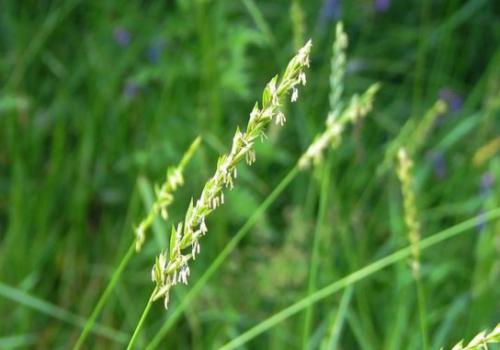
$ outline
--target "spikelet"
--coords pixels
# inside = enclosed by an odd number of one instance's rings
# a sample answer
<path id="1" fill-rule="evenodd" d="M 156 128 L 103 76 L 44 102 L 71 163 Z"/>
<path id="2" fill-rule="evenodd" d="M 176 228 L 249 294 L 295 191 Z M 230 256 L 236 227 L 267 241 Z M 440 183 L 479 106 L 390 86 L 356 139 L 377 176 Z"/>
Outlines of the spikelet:
<path id="1" fill-rule="evenodd" d="M 348 42 L 347 36 L 343 29 L 343 25 L 340 21 L 336 26 L 336 37 L 333 46 L 333 52 L 331 60 L 330 88 L 329 101 L 329 112 L 326 121 L 326 127 L 324 131 L 316 136 L 313 142 L 299 160 L 299 168 L 303 170 L 309 168 L 312 164 L 317 165 L 322 161 L 324 152 L 329 146 L 334 147 L 340 143 L 342 133 L 347 124 L 355 122 L 366 115 L 372 108 L 374 98 L 379 88 L 379 84 L 373 84 L 362 96 L 354 95 L 344 110 L 341 101 L 345 73 L 346 55 L 346 50 Z"/>
<path id="2" fill-rule="evenodd" d="M 409 156 L 405 148 L 400 148 L 398 152 L 398 166 L 397 173 L 401 183 L 404 205 L 404 215 L 405 221 L 408 231 L 408 239 L 410 243 L 411 255 L 412 256 L 411 263 L 412 271 L 415 277 L 419 277 L 420 265 L 420 253 L 418 245 L 420 238 L 420 225 L 417 218 L 417 212 L 415 200 L 415 194 L 412 185 L 413 178 L 412 173 L 413 162 Z"/>
<path id="3" fill-rule="evenodd" d="M 319 164 L 323 158 L 323 153 L 326 148 L 330 146 L 336 146 L 340 141 L 341 135 L 345 127 L 349 123 L 354 123 L 359 119 L 365 116 L 372 109 L 374 97 L 379 88 L 379 84 L 374 84 L 368 88 L 364 94 L 360 96 L 357 95 L 353 96 L 349 104 L 344 111 L 341 112 L 340 117 L 327 122 L 326 128 L 321 134 L 317 135 L 313 142 L 299 160 L 299 169 L 308 169 L 312 164 Z"/>
<path id="4" fill-rule="evenodd" d="M 192 157 L 201 142 L 201 138 L 197 137 L 192 143 L 177 166 L 168 168 L 166 178 L 163 184 L 159 187 L 155 187 L 156 199 L 146 217 L 143 219 L 135 229 L 135 237 L 136 235 L 135 248 L 138 253 L 144 244 L 147 232 L 157 216 L 160 215 L 165 221 L 168 217 L 168 208 L 172 203 L 174 199 L 173 193 L 184 183 L 183 170 Z"/>
<path id="5" fill-rule="evenodd" d="M 263 92 L 261 108 L 257 102 L 253 108 L 245 131 L 236 130 L 229 153 L 219 157 L 215 173 L 205 185 L 199 198 L 190 202 L 184 221 L 172 229 L 169 251 L 162 252 L 157 259 L 152 271 L 152 279 L 156 284 L 153 301 L 163 297 L 165 302 L 165 307 L 168 306 L 170 288 L 180 282 L 187 284 L 190 271 L 188 262 L 200 253 L 199 239 L 207 233 L 206 217 L 214 210 L 224 203 L 224 188 L 232 188 L 237 174 L 236 169 L 237 164 L 244 159 L 250 165 L 257 160 L 253 147 L 256 140 L 263 137 L 265 127 L 273 120 L 279 125 L 283 125 L 286 120 L 282 108 L 282 101 L 291 91 L 291 99 L 293 103 L 298 97 L 298 86 L 306 84 L 305 68 L 309 66 L 309 55 L 312 44 L 309 40 L 290 61 L 281 79 L 276 76 L 270 80 Z"/>
<path id="6" fill-rule="evenodd" d="M 344 31 L 342 22 L 338 22 L 336 26 L 336 37 L 333 46 L 333 53 L 331 59 L 331 69 L 329 81 L 330 85 L 329 102 L 330 111 L 327 120 L 327 126 L 333 123 L 339 115 L 342 108 L 341 101 L 343 90 L 345 73 L 346 59 L 346 51 L 348 44 L 348 37 Z"/>

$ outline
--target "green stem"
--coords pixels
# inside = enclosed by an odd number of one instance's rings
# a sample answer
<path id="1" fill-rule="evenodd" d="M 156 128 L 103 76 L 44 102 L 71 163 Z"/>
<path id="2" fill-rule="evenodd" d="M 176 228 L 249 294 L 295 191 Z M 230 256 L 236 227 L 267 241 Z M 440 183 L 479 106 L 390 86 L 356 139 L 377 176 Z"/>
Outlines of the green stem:
<path id="1" fill-rule="evenodd" d="M 106 288 L 100 297 L 92 312 L 90 316 L 87 320 L 83 329 L 73 349 L 77 350 L 81 348 L 86 338 L 93 327 L 95 323 L 97 317 L 102 310 L 106 302 L 117 283 L 123 271 L 134 253 L 135 240 L 130 246 L 118 266 L 113 273 L 112 277 Z"/>
<path id="2" fill-rule="evenodd" d="M 309 306 L 361 280 L 366 278 L 383 269 L 393 264 L 411 256 L 411 247 L 408 246 L 395 252 L 390 255 L 376 261 L 319 290 L 313 294 L 297 302 L 268 318 L 229 342 L 218 350 L 228 350 L 240 347 L 247 342 L 281 322 Z M 461 234 L 477 226 L 478 218 L 475 217 L 440 232 L 420 241 L 418 245 L 421 251 Z M 497 208 L 484 214 L 481 218 L 485 222 L 500 218 L 500 208 Z"/>
<path id="3" fill-rule="evenodd" d="M 127 350 L 131 350 L 133 347 L 137 339 L 139 333 L 151 309 L 153 302 L 153 296 L 156 292 L 154 290 L 149 298 L 145 308 L 144 309 L 140 319 L 136 326 L 136 327 L 127 347 Z"/>
<path id="4" fill-rule="evenodd" d="M 67 310 L 31 295 L 20 289 L 9 286 L 0 281 L 0 297 L 4 297 L 15 302 L 47 315 L 54 318 L 80 328 L 84 328 L 87 319 L 72 313 Z M 126 343 L 127 339 L 127 335 L 124 333 L 102 325 L 96 324 L 90 331 L 97 335 L 101 336 L 120 343 Z"/>
<path id="5" fill-rule="evenodd" d="M 307 296 L 311 295 L 316 290 L 316 284 L 319 260 L 319 250 L 321 239 L 321 232 L 328 202 L 328 195 L 330 179 L 330 169 L 332 160 L 331 155 L 322 168 L 321 185 L 321 191 L 319 201 L 319 207 L 315 227 L 313 246 L 312 250 L 307 291 Z M 310 304 L 305 311 L 302 348 L 307 350 L 307 343 L 309 339 L 311 324 L 313 316 L 313 308 Z"/>
<path id="6" fill-rule="evenodd" d="M 183 298 L 180 303 L 147 346 L 146 349 L 151 350 L 157 348 L 160 342 L 180 317 L 186 308 L 202 289 L 205 285 L 211 276 L 215 273 L 225 260 L 236 247 L 241 240 L 250 230 L 260 217 L 292 181 L 296 177 L 299 172 L 298 166 L 294 166 L 289 172 L 281 181 L 252 215 L 223 249 L 212 263 L 189 291 Z"/>
<path id="7" fill-rule="evenodd" d="M 426 317 L 425 318 L 426 312 L 426 307 L 425 296 L 422 283 L 421 282 L 420 276 L 416 276 L 415 279 L 417 296 L 417 300 L 419 312 L 419 319 L 422 341 L 422 350 L 428 350 L 428 335 Z"/>

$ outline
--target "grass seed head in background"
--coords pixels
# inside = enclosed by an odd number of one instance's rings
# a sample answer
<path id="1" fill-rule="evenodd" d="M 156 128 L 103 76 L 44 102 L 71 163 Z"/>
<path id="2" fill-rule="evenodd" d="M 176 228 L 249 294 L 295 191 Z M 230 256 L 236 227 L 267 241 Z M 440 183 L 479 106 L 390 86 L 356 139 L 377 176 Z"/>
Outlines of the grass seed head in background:
<path id="1" fill-rule="evenodd" d="M 420 240 L 420 225 L 417 219 L 417 211 L 415 201 L 415 196 L 412 183 L 413 180 L 412 173 L 413 162 L 410 158 L 405 148 L 400 148 L 398 152 L 398 166 L 397 173 L 400 180 L 404 203 L 404 215 L 405 221 L 408 231 L 408 239 L 411 245 L 412 257 L 411 265 L 412 271 L 415 276 L 418 276 L 420 268 L 419 257 L 420 253 L 418 248 L 418 244 Z"/>
<path id="2" fill-rule="evenodd" d="M 372 109 L 374 98 L 378 90 L 380 85 L 376 83 L 369 87 L 362 96 L 354 95 L 351 99 L 349 104 L 344 111 L 342 111 L 339 118 L 330 118 L 331 114 L 327 120 L 325 131 L 316 137 L 312 144 L 308 148 L 306 152 L 302 156 L 299 161 L 299 168 L 304 169 L 310 167 L 312 163 L 317 164 L 323 159 L 323 151 L 329 146 L 336 146 L 340 141 L 342 132 L 348 123 L 354 123 L 359 119 L 364 117 Z"/>
<path id="3" fill-rule="evenodd" d="M 341 103 L 341 99 L 343 91 L 346 61 L 346 51 L 348 44 L 348 39 L 347 35 L 344 31 L 342 22 L 338 22 L 336 26 L 336 37 L 333 46 L 333 53 L 331 59 L 330 87 L 329 102 L 330 110 L 327 121 L 327 125 L 330 125 L 338 116 L 342 107 Z"/>
<path id="4" fill-rule="evenodd" d="M 269 82 L 264 90 L 262 98 L 262 108 L 256 103 L 250 114 L 250 118 L 245 132 L 241 132 L 238 127 L 233 138 L 232 146 L 229 153 L 219 157 L 215 173 L 205 185 L 199 198 L 195 202 L 191 201 L 183 222 L 172 228 L 169 250 L 162 253 L 157 257 L 156 262 L 152 270 L 152 280 L 157 284 L 152 297 L 153 301 L 164 296 L 165 307 L 168 306 L 170 288 L 180 282 L 187 284 L 190 269 L 188 264 L 189 260 L 194 259 L 201 249 L 199 239 L 207 233 L 206 217 L 219 206 L 224 203 L 224 188 L 233 188 L 237 172 L 236 166 L 244 157 L 249 166 L 256 160 L 255 152 L 253 148 L 256 139 L 265 137 L 264 129 L 273 119 L 277 125 L 284 125 L 286 120 L 282 107 L 282 101 L 290 92 L 292 103 L 298 99 L 298 85 L 307 83 L 304 69 L 309 66 L 309 55 L 312 43 L 308 41 L 290 61 L 281 79 L 276 76 Z"/>
<path id="5" fill-rule="evenodd" d="M 322 160 L 324 150 L 329 146 L 334 147 L 339 144 L 343 130 L 348 123 L 354 123 L 359 119 L 363 117 L 372 109 L 374 97 L 379 89 L 379 84 L 373 84 L 361 97 L 354 95 L 351 99 L 347 107 L 343 110 L 342 101 L 341 97 L 343 92 L 346 61 L 346 51 L 348 43 L 348 39 L 347 35 L 344 31 L 342 22 L 338 22 L 336 26 L 336 36 L 333 45 L 333 51 L 330 63 L 331 67 L 331 71 L 329 80 L 330 84 L 329 104 L 330 108 L 326 122 L 326 128 L 321 134 L 317 135 L 313 142 L 299 160 L 299 169 L 307 169 L 313 163 L 318 164 Z"/>
<path id="6" fill-rule="evenodd" d="M 167 221 L 168 215 L 168 208 L 172 203 L 174 199 L 173 194 L 179 186 L 184 185 L 183 171 L 186 166 L 199 146 L 202 138 L 198 137 L 191 143 L 190 146 L 183 156 L 180 162 L 177 166 L 168 168 L 165 182 L 160 187 L 156 186 L 155 191 L 156 195 L 156 199 L 151 208 L 148 214 L 140 223 L 135 230 L 136 239 L 135 246 L 136 252 L 140 251 L 144 243 L 147 231 L 152 224 L 155 218 L 160 214 L 163 219 Z"/>

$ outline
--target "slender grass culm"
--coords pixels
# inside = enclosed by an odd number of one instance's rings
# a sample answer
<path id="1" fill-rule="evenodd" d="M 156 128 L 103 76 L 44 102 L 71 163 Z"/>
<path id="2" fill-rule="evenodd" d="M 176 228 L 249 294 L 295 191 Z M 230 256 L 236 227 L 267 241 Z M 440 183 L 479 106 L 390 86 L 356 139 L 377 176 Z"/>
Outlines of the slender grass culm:
<path id="1" fill-rule="evenodd" d="M 224 203 L 224 188 L 233 188 L 237 172 L 236 165 L 245 158 L 249 166 L 257 159 L 253 147 L 258 138 L 265 139 L 265 128 L 273 119 L 277 125 L 284 125 L 286 119 L 282 109 L 284 98 L 291 92 L 291 101 L 295 102 L 298 98 L 298 85 L 306 85 L 306 76 L 304 71 L 309 65 L 309 56 L 312 44 L 310 39 L 290 61 L 280 80 L 277 75 L 271 79 L 264 90 L 260 108 L 257 102 L 250 114 L 250 118 L 245 131 L 241 132 L 238 127 L 234 136 L 231 148 L 229 153 L 219 157 L 214 175 L 206 183 L 199 198 L 195 202 L 191 200 L 183 222 L 172 228 L 169 249 L 158 256 L 152 271 L 152 279 L 156 285 L 132 336 L 128 348 L 132 348 L 138 334 L 151 307 L 152 302 L 160 298 L 164 298 L 164 306 L 168 307 L 170 289 L 179 282 L 187 284 L 190 269 L 188 264 L 191 259 L 195 259 L 201 248 L 199 241 L 207 232 L 206 218 L 211 212 Z"/>
<path id="2" fill-rule="evenodd" d="M 476 335 L 468 344 L 464 345 L 462 340 L 457 344 L 450 350 L 485 350 L 489 349 L 488 345 L 500 343 L 500 324 L 499 322 L 491 332 L 483 331 Z"/>
<path id="3" fill-rule="evenodd" d="M 330 64 L 330 72 L 329 83 L 330 87 L 329 98 L 329 112 L 326 121 L 327 127 L 332 125 L 337 119 L 342 108 L 341 101 L 344 83 L 346 60 L 346 51 L 348 44 L 348 39 L 346 34 L 343 29 L 343 25 L 340 21 L 335 28 L 335 37 Z M 327 198 L 329 190 L 329 174 L 331 166 L 331 157 L 324 166 L 323 164 L 321 191 L 319 202 L 319 206 L 314 235 L 309 270 L 309 276 L 307 288 L 307 295 L 312 294 L 316 287 L 316 283 L 319 260 L 320 232 L 322 227 L 328 202 Z M 302 340 L 302 348 L 307 348 L 310 330 L 313 317 L 313 307 L 311 305 L 305 310 L 303 335 Z M 332 135 L 337 132 L 338 127 L 326 128 L 331 131 Z M 305 166 L 308 161 L 304 158 L 301 165 Z M 311 149 L 311 157 L 315 151 Z M 319 159 L 315 161 L 319 163 Z"/>
<path id="4" fill-rule="evenodd" d="M 411 254 L 411 259 L 410 264 L 413 277 L 415 281 L 417 297 L 419 320 L 422 339 L 422 347 L 424 350 L 428 348 L 428 338 L 427 331 L 425 297 L 420 274 L 420 251 L 419 247 L 420 235 L 420 224 L 417 218 L 417 211 L 415 197 L 415 193 L 413 187 L 413 177 L 412 172 L 413 162 L 405 148 L 400 148 L 398 152 L 398 163 L 397 174 L 401 183 L 401 190 L 403 195 L 404 213 L 404 217 L 408 232 L 408 240 L 410 244 Z"/>
<path id="5" fill-rule="evenodd" d="M 98 316 L 115 287 L 125 268 L 133 255 L 134 250 L 138 253 L 145 241 L 147 231 L 154 221 L 156 217 L 160 214 L 165 221 L 168 216 L 167 210 L 174 200 L 173 194 L 179 186 L 183 185 L 183 171 L 200 145 L 201 138 L 197 137 L 191 144 L 176 167 L 168 167 L 165 181 L 162 185 L 156 188 L 156 199 L 147 215 L 135 229 L 135 238 L 125 254 L 122 258 L 118 266 L 114 271 L 112 276 L 103 293 L 102 293 L 77 340 L 74 349 L 80 349 L 89 333 L 94 325 Z"/>

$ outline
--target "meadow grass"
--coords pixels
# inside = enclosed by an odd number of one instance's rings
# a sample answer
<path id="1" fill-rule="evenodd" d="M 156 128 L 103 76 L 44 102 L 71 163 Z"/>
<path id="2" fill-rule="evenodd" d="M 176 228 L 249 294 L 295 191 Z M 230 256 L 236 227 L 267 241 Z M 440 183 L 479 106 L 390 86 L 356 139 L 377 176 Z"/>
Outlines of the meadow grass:
<path id="1" fill-rule="evenodd" d="M 145 2 L 53 1 L 22 2 L 6 0 L 0 12 L 0 262 L 0 309 L 9 322 L 0 322 L 0 349 L 34 348 L 67 349 L 86 333 L 81 348 L 121 349 L 135 329 L 151 291 L 151 261 L 169 246 L 166 221 L 154 220 L 140 254 L 135 254 L 132 233 L 156 201 L 151 180 L 165 177 L 165 165 L 177 162 L 198 134 L 205 140 L 184 174 L 185 184 L 175 192 L 175 204 L 168 207 L 169 222 L 183 222 L 192 194 L 201 193 L 217 159 L 234 135 L 227 125 L 245 125 L 249 101 L 260 100 L 262 82 L 287 64 L 288 58 L 310 36 L 315 43 L 307 83 L 298 104 L 283 104 L 288 128 L 270 123 L 266 142 L 254 145 L 258 160 L 251 168 L 239 167 L 237 189 L 226 192 L 224 207 L 210 215 L 210 231 L 201 243 L 202 251 L 190 266 L 190 285 L 172 287 L 168 311 L 153 304 L 136 339 L 136 348 L 202 349 L 241 346 L 255 348 L 421 349 L 426 338 L 428 349 L 452 348 L 460 338 L 472 347 L 494 338 L 494 331 L 478 332 L 498 323 L 498 222 L 500 163 L 498 155 L 500 52 L 498 48 L 499 15 L 493 0 L 461 1 L 356 2 L 327 0 L 272 2 L 258 0 Z M 399 148 L 405 147 L 414 164 L 411 174 L 420 238 L 411 242 L 395 162 Z M 343 56 L 331 52 L 341 18 L 349 35 L 349 55 L 340 85 L 332 73 Z M 368 118 L 354 118 L 359 104 L 371 105 L 376 88 L 364 90 L 379 80 L 383 84 Z M 415 260 L 414 248 L 419 248 L 419 280 L 407 263 Z M 417 281 L 426 297 L 423 304 L 416 290 Z M 352 116 L 341 113 L 351 107 Z M 418 331 L 424 319 L 426 331 Z M 358 90 L 366 92 L 351 100 Z"/>

